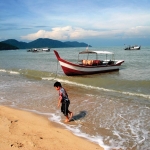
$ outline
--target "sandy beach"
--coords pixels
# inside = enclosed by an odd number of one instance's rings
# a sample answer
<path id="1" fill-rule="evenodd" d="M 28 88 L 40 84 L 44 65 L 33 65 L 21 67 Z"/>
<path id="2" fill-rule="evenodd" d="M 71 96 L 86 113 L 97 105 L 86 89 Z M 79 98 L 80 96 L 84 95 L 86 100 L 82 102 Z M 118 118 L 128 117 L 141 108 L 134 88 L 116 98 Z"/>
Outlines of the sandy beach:
<path id="1" fill-rule="evenodd" d="M 71 133 L 67 130 L 56 125 L 48 120 L 46 117 L 29 112 L 24 111 L 11 108 L 3 106 L 0 106 L 0 134 L 1 132 L 0 139 L 0 149 L 3 150 L 21 150 L 19 149 L 26 150 L 102 150 L 103 148 L 96 144 L 92 143 L 89 141 L 85 139 L 76 136 Z"/>

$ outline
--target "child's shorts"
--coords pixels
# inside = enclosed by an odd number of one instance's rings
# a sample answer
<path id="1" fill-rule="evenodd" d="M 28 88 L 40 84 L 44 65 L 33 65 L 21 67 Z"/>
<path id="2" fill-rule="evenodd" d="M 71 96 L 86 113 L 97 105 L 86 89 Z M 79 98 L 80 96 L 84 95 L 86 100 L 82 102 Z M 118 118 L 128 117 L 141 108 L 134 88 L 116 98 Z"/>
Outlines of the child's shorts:
<path id="1" fill-rule="evenodd" d="M 70 103 L 69 99 L 68 102 L 63 102 L 61 106 L 61 112 L 65 115 L 63 116 L 68 116 L 69 110 L 68 110 Z"/>

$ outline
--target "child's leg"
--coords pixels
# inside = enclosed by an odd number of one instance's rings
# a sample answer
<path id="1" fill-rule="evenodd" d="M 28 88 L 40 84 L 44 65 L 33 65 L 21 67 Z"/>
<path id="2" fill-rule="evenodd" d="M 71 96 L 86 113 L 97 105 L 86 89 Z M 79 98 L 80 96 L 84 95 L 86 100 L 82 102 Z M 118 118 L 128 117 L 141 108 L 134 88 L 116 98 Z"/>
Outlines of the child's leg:
<path id="1" fill-rule="evenodd" d="M 70 116 L 69 120 L 71 120 L 73 116 L 73 113 L 69 111 Z"/>
<path id="2" fill-rule="evenodd" d="M 69 118 L 67 114 L 65 122 L 69 122 Z"/>
<path id="3" fill-rule="evenodd" d="M 73 113 L 69 111 L 68 113 L 70 114 L 70 119 L 67 114 L 65 121 L 65 122 L 69 122 L 72 118 L 73 117 Z"/>

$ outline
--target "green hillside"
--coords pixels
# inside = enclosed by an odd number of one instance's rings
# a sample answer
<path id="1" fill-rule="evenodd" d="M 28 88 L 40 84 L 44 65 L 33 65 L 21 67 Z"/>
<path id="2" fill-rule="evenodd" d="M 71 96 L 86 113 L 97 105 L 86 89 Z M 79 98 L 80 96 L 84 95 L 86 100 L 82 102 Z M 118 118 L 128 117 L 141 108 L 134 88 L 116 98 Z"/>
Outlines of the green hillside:
<path id="1" fill-rule="evenodd" d="M 29 43 L 18 41 L 14 39 L 9 39 L 1 42 L 8 44 L 18 47 L 19 49 L 36 48 L 41 48 L 45 47 L 54 48 L 60 48 L 75 47 L 87 47 L 88 45 L 88 44 L 81 42 L 83 43 L 80 43 L 76 41 L 72 42 L 68 41 L 69 42 L 63 42 L 56 40 L 45 38 L 39 38 L 39 39 L 29 42 Z M 90 45 L 89 47 L 91 47 Z"/>
<path id="2" fill-rule="evenodd" d="M 0 43 L 0 50 L 13 50 L 20 49 L 18 47 L 8 44 L 1 42 Z"/>

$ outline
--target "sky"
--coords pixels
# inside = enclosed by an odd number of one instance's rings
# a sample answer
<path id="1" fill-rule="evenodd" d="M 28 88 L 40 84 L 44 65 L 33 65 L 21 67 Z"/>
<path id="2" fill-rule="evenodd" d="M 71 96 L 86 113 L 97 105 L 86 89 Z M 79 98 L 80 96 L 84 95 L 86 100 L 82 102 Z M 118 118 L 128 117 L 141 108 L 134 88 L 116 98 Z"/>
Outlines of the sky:
<path id="1" fill-rule="evenodd" d="M 19 41 L 28 42 L 35 40 L 39 38 L 47 38 L 62 41 L 73 41 L 84 42 L 94 47 L 103 46 L 112 46 L 135 45 L 135 44 L 140 45 L 150 46 L 150 0 L 1 0 L 0 5 L 0 41 L 11 39 L 15 39 Z"/>

